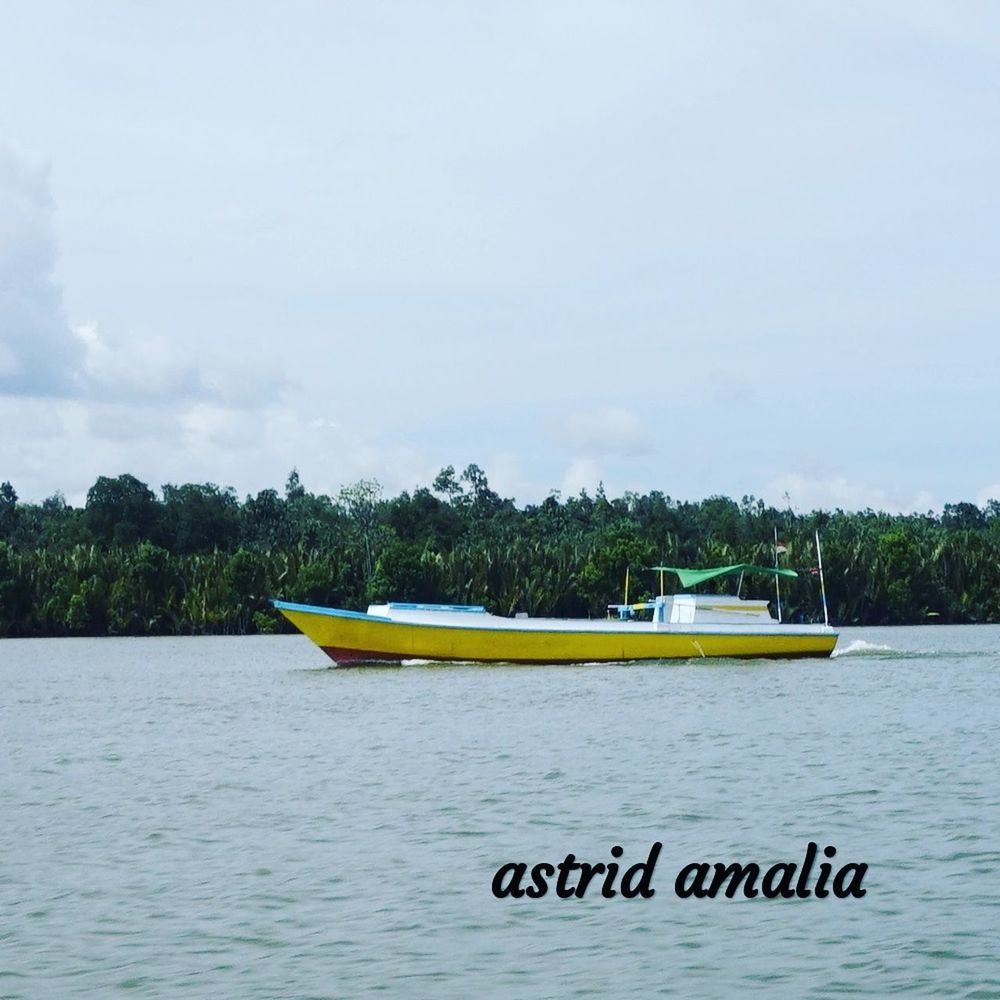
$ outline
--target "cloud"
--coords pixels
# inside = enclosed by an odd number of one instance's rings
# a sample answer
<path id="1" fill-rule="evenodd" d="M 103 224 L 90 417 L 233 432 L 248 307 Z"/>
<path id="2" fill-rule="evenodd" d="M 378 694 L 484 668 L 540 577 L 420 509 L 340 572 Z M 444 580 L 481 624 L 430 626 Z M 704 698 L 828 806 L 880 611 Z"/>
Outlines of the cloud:
<path id="1" fill-rule="evenodd" d="M 0 144 L 0 393 L 19 397 L 115 399 L 202 395 L 206 391 L 194 366 L 177 361 L 165 346 L 149 341 L 115 342 L 100 334 L 96 322 L 72 327 L 65 314 L 61 289 L 54 277 L 58 249 L 53 226 L 48 165 L 9 142 Z"/>
<path id="2" fill-rule="evenodd" d="M 158 479 L 203 476 L 255 489 L 278 462 L 275 485 L 295 463 L 311 489 L 372 475 L 410 489 L 461 456 L 482 465 L 505 496 L 580 482 L 597 462 L 608 491 L 660 489 L 676 497 L 741 496 L 789 469 L 807 477 L 774 488 L 773 503 L 787 490 L 796 505 L 915 506 L 923 489 L 948 500 L 969 497 L 1000 474 L 983 463 L 999 413 L 989 377 L 997 371 L 998 143 L 990 139 L 995 100 L 984 75 L 998 51 L 997 10 L 981 6 L 963 12 L 877 0 L 875 8 L 788 6 L 780 32 L 752 13 L 707 17 L 698 5 L 630 5 L 580 11 L 563 1 L 540 8 L 324 5 L 318 18 L 292 18 L 264 4 L 233 20 L 222 5 L 203 5 L 196 27 L 148 11 L 131 18 L 51 17 L 37 4 L 4 26 L 0 78 L 20 98 L 5 107 L 5 126 L 46 145 L 53 176 L 42 161 L 0 140 L 0 401 L 67 404 L 35 408 L 24 460 L 0 474 L 17 482 L 48 454 L 48 490 L 74 490 L 69 465 L 104 472 L 151 470 Z M 53 412 L 90 436 L 41 443 Z M 262 443 L 275 410 L 288 413 L 288 434 Z M 489 460 L 494 449 L 517 455 L 523 472 Z M 389 473 L 385 456 L 424 449 Z M 282 395 L 281 368 L 296 374 L 295 392 Z M 304 430 L 319 415 L 344 429 Z M 273 72 L 260 73 L 260 38 Z"/>
<path id="3" fill-rule="evenodd" d="M 778 476 L 764 487 L 761 498 L 777 508 L 790 507 L 799 512 L 840 509 L 851 511 L 870 509 L 889 512 L 908 513 L 924 513 L 935 507 L 935 501 L 929 491 L 921 490 L 908 499 L 879 487 L 850 480 L 845 475 L 832 475 L 823 477 L 809 476 L 795 471 Z"/>
<path id="4" fill-rule="evenodd" d="M 239 408 L 271 401 L 287 387 L 282 374 L 271 371 L 255 372 L 248 365 L 229 356 L 190 352 L 179 337 L 172 341 L 162 337 L 107 331 L 94 321 L 73 325 L 66 319 L 61 288 L 54 279 L 57 256 L 47 164 L 9 142 L 0 143 L 0 394 L 56 399 L 72 398 L 105 402 L 131 402 L 146 406 L 163 402 L 205 400 Z"/>
<path id="5" fill-rule="evenodd" d="M 194 357 L 179 343 L 156 337 L 128 338 L 107 335 L 92 322 L 75 327 L 73 331 L 85 346 L 82 376 L 78 381 L 83 394 L 102 400 L 130 401 L 147 405 L 165 401 L 177 401 L 210 403 L 238 410 L 270 404 L 291 387 L 282 372 L 256 369 L 244 359 L 201 353 Z"/>
<path id="6" fill-rule="evenodd" d="M 77 381 L 81 394 L 103 399 L 132 400 L 148 403 L 160 399 L 191 399 L 214 395 L 205 384 L 199 369 L 192 361 L 180 356 L 164 341 L 151 338 L 109 338 L 99 330 L 97 323 L 91 322 L 73 328 L 73 332 L 84 348 L 84 357 Z"/>
<path id="7" fill-rule="evenodd" d="M 991 500 L 1000 501 L 1000 482 L 992 485 L 983 487 L 978 493 L 975 501 L 977 506 L 981 508 L 985 508 Z"/>
<path id="8" fill-rule="evenodd" d="M 564 425 L 557 431 L 557 435 L 570 443 L 577 452 L 588 454 L 611 454 L 632 457 L 651 455 L 654 450 L 649 429 L 633 411 L 617 407 L 604 407 L 594 410 L 581 411 L 571 414 Z"/>
<path id="9" fill-rule="evenodd" d="M 532 494 L 536 488 L 525 479 L 518 454 L 508 451 L 497 451 L 492 454 L 483 469 L 487 476 L 491 488 L 502 497 L 519 497 Z"/>
<path id="10" fill-rule="evenodd" d="M 562 490 L 564 497 L 577 496 L 583 489 L 591 493 L 596 492 L 596 488 L 601 479 L 598 463 L 592 458 L 586 457 L 577 457 L 572 460 L 563 477 Z"/>
<path id="11" fill-rule="evenodd" d="M 65 322 L 61 290 L 55 281 L 56 242 L 52 225 L 47 165 L 9 142 L 0 142 L 0 392 L 14 395 L 69 396 L 79 391 L 80 371 L 86 349 Z"/>
<path id="12" fill-rule="evenodd" d="M 0 142 L 0 414 L 5 430 L 5 462 L 23 497 L 38 500 L 57 488 L 65 491 L 70 502 L 80 504 L 97 476 L 133 472 L 156 488 L 166 481 L 243 481 L 242 469 L 255 463 L 254 448 L 261 424 L 274 419 L 269 410 L 288 388 L 282 373 L 272 370 L 255 371 L 244 359 L 234 359 L 232 352 L 192 350 L 183 339 L 107 331 L 94 321 L 72 325 L 65 313 L 62 290 L 55 279 L 57 250 L 47 164 L 13 144 Z M 272 469 L 294 464 L 275 443 Z M 246 419 L 249 409 L 257 410 L 254 421 Z"/>

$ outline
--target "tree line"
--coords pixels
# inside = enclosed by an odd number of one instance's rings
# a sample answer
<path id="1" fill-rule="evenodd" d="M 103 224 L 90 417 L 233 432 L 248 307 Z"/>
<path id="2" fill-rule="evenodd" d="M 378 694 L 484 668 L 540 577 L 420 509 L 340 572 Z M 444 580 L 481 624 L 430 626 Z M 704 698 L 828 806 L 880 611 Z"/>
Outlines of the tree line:
<path id="1" fill-rule="evenodd" d="M 38 504 L 21 503 L 11 483 L 0 484 L 0 636 L 239 634 L 287 630 L 269 598 L 357 609 L 384 599 L 484 605 L 495 613 L 587 617 L 606 616 L 608 604 L 621 600 L 626 569 L 630 570 L 630 598 L 638 600 L 658 592 L 659 580 L 643 568 L 658 564 L 693 567 L 745 562 L 773 565 L 775 529 L 784 548 L 780 564 L 801 571 L 797 580 L 782 579 L 783 619 L 802 622 L 822 618 L 814 534 L 820 531 L 830 616 L 833 623 L 858 625 L 1000 622 L 1000 502 L 947 504 L 940 515 L 778 510 L 751 496 L 678 502 L 658 491 L 609 498 L 602 489 L 565 498 L 554 492 L 540 503 L 520 506 L 494 492 L 481 468 L 471 464 L 459 475 L 450 465 L 428 486 L 387 498 L 376 480 L 360 480 L 333 496 L 309 493 L 293 470 L 282 492 L 270 488 L 240 500 L 233 489 L 209 484 L 164 485 L 158 494 L 131 474 L 97 478 L 81 508 L 68 505 L 59 493 Z M 749 580 L 743 596 L 773 597 L 772 579 Z M 732 588 L 732 579 L 705 585 L 708 590 Z"/>

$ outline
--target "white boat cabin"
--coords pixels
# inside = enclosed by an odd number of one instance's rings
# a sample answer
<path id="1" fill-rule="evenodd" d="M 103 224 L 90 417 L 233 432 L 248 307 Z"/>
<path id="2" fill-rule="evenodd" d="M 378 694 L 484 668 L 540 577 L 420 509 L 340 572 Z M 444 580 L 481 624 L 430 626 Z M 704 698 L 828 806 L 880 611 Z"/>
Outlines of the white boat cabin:
<path id="1" fill-rule="evenodd" d="M 770 613 L 767 600 L 744 599 L 734 595 L 678 594 L 658 597 L 645 604 L 653 607 L 653 622 L 657 624 L 724 624 L 755 623 L 768 624 L 778 622 Z"/>

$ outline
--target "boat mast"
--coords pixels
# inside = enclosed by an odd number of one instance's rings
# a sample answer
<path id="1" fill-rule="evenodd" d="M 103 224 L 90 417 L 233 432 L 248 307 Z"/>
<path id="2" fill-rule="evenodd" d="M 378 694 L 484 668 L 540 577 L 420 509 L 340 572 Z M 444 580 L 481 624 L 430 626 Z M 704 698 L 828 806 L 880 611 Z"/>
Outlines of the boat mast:
<path id="1" fill-rule="evenodd" d="M 776 571 L 775 578 L 777 617 L 778 622 L 782 623 L 782 618 L 780 592 L 780 576 Z M 777 528 L 775 524 L 774 529 L 774 564 L 776 570 L 779 568 L 778 559 L 778 547 Z"/>
<path id="2" fill-rule="evenodd" d="M 817 528 L 815 535 L 818 565 L 820 579 L 822 600 L 824 615 L 824 624 L 829 627 L 828 609 L 825 588 L 821 550 L 819 534 Z"/>

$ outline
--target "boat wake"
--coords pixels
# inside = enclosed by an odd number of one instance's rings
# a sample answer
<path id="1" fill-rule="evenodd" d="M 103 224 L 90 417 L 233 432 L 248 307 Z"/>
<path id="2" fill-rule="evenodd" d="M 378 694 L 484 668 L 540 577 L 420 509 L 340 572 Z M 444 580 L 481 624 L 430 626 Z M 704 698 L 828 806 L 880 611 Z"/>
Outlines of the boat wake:
<path id="1" fill-rule="evenodd" d="M 861 639 L 855 639 L 843 647 L 837 646 L 831 655 L 835 658 L 862 655 L 866 656 L 881 655 L 899 656 L 901 651 L 887 645 L 871 642 Z"/>
<path id="2" fill-rule="evenodd" d="M 923 660 L 941 658 L 953 658 L 957 656 L 965 659 L 983 656 L 995 656 L 995 652 L 989 651 L 966 650 L 962 651 L 929 648 L 919 649 L 903 649 L 862 639 L 855 639 L 843 646 L 836 647 L 832 654 L 833 658 L 850 657 L 861 657 L 880 660 L 909 660 L 914 659 Z"/>

